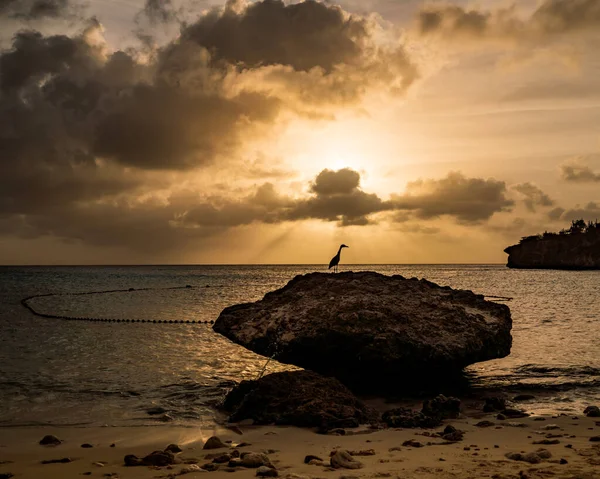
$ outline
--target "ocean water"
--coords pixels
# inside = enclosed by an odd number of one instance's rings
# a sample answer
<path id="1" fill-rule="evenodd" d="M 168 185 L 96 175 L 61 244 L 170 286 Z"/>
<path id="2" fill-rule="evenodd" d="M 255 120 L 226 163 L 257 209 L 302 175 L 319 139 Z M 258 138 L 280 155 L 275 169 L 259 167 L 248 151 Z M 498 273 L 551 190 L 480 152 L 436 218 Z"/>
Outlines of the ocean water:
<path id="1" fill-rule="evenodd" d="M 257 300 L 269 291 L 283 286 L 296 275 L 325 269 L 321 266 L 142 266 L 138 267 L 0 267 L 0 427 L 32 425 L 87 426 L 211 425 L 222 419 L 214 407 L 234 381 L 257 378 L 267 361 L 212 332 L 210 325 L 82 322 L 35 317 L 19 303 L 25 296 L 53 293 L 61 294 L 33 299 L 30 304 L 42 313 L 81 317 L 204 321 L 216 319 L 224 306 Z M 471 366 L 466 372 L 472 389 L 481 394 L 514 394 L 526 392 L 537 396 L 526 408 L 538 412 L 580 413 L 587 404 L 600 404 L 600 271 L 575 272 L 563 271 L 511 270 L 499 265 L 345 265 L 342 270 L 367 270 L 427 279 L 436 283 L 488 295 L 512 297 L 513 347 L 510 357 Z M 154 288 L 150 290 L 75 296 L 64 293 Z M 270 361 L 267 373 L 290 367 Z M 167 413 L 150 416 L 146 411 L 159 406 Z"/>

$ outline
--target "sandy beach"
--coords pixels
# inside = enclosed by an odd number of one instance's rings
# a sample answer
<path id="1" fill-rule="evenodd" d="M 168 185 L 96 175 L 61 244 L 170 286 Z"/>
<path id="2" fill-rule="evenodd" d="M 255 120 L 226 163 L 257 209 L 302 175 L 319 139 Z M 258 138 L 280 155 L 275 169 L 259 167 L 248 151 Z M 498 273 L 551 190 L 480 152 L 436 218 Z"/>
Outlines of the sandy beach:
<path id="1" fill-rule="evenodd" d="M 113 428 L 5 428 L 0 431 L 0 475 L 11 473 L 16 478 L 78 479 L 82 476 L 124 478 L 146 478 L 175 477 L 183 473 L 189 479 L 212 476 L 219 478 L 234 473 L 241 478 L 255 477 L 257 470 L 240 467 L 228 468 L 226 464 L 211 472 L 201 470 L 184 472 L 211 462 L 207 455 L 232 452 L 240 442 L 250 444 L 236 449 L 242 452 L 266 453 L 281 477 L 332 478 L 352 477 L 363 478 L 481 478 L 486 477 L 509 478 L 600 478 L 600 442 L 590 441 L 592 437 L 600 435 L 600 420 L 583 416 L 534 416 L 522 419 L 498 421 L 493 415 L 479 414 L 447 422 L 435 430 L 412 429 L 348 430 L 346 435 L 319 435 L 311 430 L 292 427 L 240 426 L 237 431 L 225 428 L 211 430 L 171 427 Z M 124 456 L 130 454 L 142 457 L 173 443 L 178 444 L 183 451 L 176 455 L 178 464 L 165 467 L 124 467 Z M 330 453 L 338 448 L 349 451 L 364 465 L 359 469 L 334 469 L 328 466 Z M 551 452 L 551 457 L 537 464 L 507 459 L 506 454 L 535 452 L 541 448 Z M 448 423 L 465 432 L 463 440 L 449 444 L 431 434 L 443 429 Z M 229 444 L 229 449 L 203 450 L 204 442 L 213 434 Z M 64 442 L 57 446 L 40 446 L 38 441 L 47 434 L 54 434 Z M 304 464 L 306 455 L 317 456 L 324 460 L 322 465 Z M 41 461 L 69 458 L 73 462 L 45 464 Z M 486 427 L 475 426 L 484 420 L 495 423 Z M 84 443 L 92 444 L 93 448 L 81 448 Z M 410 439 L 420 444 L 405 445 Z"/>

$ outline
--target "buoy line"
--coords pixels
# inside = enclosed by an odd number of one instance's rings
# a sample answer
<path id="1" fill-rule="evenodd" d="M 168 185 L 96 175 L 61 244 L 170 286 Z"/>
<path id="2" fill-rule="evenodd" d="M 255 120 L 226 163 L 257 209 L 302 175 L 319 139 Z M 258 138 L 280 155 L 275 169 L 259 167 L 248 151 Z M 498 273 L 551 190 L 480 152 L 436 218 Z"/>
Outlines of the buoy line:
<path id="1" fill-rule="evenodd" d="M 145 291 L 168 290 L 191 289 L 192 286 L 187 285 L 183 287 L 155 288 L 132 288 L 117 290 L 112 290 L 72 293 L 52 293 L 33 295 L 25 298 L 20 301 L 21 305 L 27 309 L 36 316 L 51 319 L 57 319 L 73 321 L 103 322 L 118 323 L 138 323 L 161 324 L 214 324 L 214 321 L 176 320 L 137 319 L 117 318 L 74 317 L 74 316 L 58 315 L 43 313 L 36 310 L 29 302 L 34 299 L 43 297 L 96 295 L 112 293 L 123 293 Z"/>

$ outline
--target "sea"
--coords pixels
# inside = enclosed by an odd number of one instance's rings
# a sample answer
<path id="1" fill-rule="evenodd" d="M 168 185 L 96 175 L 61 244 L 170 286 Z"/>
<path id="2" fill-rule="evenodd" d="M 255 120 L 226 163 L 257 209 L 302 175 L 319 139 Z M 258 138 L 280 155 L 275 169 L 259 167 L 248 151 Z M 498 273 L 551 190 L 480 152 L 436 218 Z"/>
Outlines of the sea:
<path id="1" fill-rule="evenodd" d="M 53 426 L 89 427 L 102 426 L 170 426 L 209 427 L 224 420 L 216 406 L 236 382 L 291 368 L 254 354 L 213 332 L 209 324 L 167 324 L 70 321 L 35 316 L 20 303 L 23 298 L 47 294 L 29 301 L 37 312 L 59 316 L 177 321 L 212 321 L 228 306 L 261 299 L 265 293 L 281 287 L 297 275 L 326 270 L 322 265 L 303 265 L 191 266 L 154 266 L 0 267 L 0 427 Z M 344 265 L 341 270 L 380 272 L 427 279 L 433 282 L 490 296 L 508 297 L 513 320 L 513 347 L 509 357 L 473 365 L 464 372 L 470 389 L 477 394 L 509 396 L 528 393 L 536 397 L 526 405 L 529 412 L 580 414 L 586 405 L 600 404 L 600 271 L 511 270 L 502 265 Z M 97 294 L 76 295 L 72 294 L 111 291 Z"/>

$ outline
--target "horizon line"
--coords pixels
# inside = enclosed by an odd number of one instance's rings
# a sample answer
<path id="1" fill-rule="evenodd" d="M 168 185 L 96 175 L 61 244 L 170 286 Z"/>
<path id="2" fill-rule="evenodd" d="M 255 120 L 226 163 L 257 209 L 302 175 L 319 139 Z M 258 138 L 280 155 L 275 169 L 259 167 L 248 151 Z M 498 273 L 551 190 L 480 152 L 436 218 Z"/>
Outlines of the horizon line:
<path id="1" fill-rule="evenodd" d="M 0 267 L 148 267 L 171 266 L 266 266 L 328 266 L 324 263 L 153 263 L 97 264 L 49 264 L 0 264 Z M 506 266 L 506 263 L 353 263 L 344 265 L 348 267 L 355 266 Z"/>

